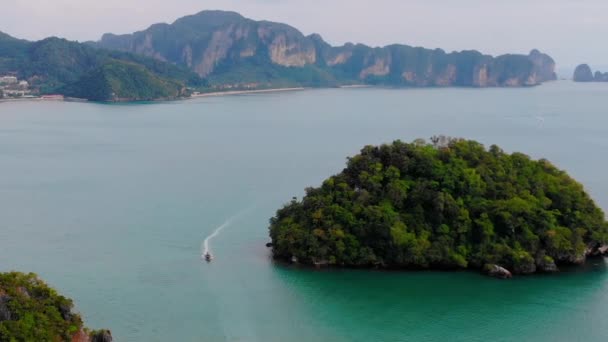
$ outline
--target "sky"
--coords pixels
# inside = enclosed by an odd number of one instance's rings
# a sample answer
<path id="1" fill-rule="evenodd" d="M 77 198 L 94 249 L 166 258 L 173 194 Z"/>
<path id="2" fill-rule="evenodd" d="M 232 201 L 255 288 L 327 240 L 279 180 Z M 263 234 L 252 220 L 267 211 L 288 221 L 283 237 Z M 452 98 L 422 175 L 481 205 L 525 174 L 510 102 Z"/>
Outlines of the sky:
<path id="1" fill-rule="evenodd" d="M 163 22 L 170 23 L 180 17 L 208 9 L 232 10 L 252 19 L 277 21 L 290 24 L 306 34 L 319 33 L 331 44 L 338 45 L 349 42 L 378 46 L 399 43 L 430 48 L 441 48 L 447 51 L 474 49 L 493 55 L 507 53 L 528 53 L 533 47 L 550 54 L 558 64 L 558 68 L 571 68 L 581 63 L 590 63 L 592 67 L 608 66 L 608 16 L 608 0 L 603 0 L 0 0 L 0 30 L 19 38 L 35 40 L 53 36 L 82 41 L 99 39 L 103 33 L 129 33 L 144 29 L 154 23 Z"/>

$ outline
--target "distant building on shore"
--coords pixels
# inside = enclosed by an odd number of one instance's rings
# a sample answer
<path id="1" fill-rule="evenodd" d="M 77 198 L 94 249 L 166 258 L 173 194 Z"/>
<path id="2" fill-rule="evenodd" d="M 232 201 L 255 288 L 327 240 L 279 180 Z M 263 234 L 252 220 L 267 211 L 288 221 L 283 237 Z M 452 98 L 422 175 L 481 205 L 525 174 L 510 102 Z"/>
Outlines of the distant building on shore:
<path id="1" fill-rule="evenodd" d="M 18 78 L 14 76 L 0 76 L 0 84 L 14 84 L 18 83 Z"/>
<path id="2" fill-rule="evenodd" d="M 30 94 L 30 92 L 26 90 L 20 90 L 8 89 L 4 89 L 3 92 L 5 97 L 22 97 Z"/>

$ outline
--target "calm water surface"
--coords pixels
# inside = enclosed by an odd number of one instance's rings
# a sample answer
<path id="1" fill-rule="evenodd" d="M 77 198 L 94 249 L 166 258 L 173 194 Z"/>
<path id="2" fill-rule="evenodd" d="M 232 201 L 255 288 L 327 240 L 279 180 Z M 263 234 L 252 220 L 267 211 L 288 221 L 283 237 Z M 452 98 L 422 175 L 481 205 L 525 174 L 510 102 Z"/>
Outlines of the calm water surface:
<path id="1" fill-rule="evenodd" d="M 117 341 L 485 341 L 601 341 L 608 337 L 608 274 L 604 260 L 593 261 L 587 268 L 551 276 L 534 276 L 503 282 L 468 273 L 410 273 L 300 270 L 273 264 L 266 249 L 268 220 L 279 206 L 343 168 L 346 156 L 355 154 L 363 145 L 428 137 L 439 134 L 470 138 L 549 159 L 582 182 L 604 209 L 608 209 L 608 186 L 606 152 L 608 148 L 608 85 L 558 82 L 531 89 L 338 89 L 222 97 L 156 104 L 122 105 L 40 102 L 0 103 L 0 270 L 34 271 L 76 302 L 90 327 L 112 329 Z M 217 259 L 209 265 L 200 261 L 201 241 L 232 217 L 231 223 L 210 243 Z"/>

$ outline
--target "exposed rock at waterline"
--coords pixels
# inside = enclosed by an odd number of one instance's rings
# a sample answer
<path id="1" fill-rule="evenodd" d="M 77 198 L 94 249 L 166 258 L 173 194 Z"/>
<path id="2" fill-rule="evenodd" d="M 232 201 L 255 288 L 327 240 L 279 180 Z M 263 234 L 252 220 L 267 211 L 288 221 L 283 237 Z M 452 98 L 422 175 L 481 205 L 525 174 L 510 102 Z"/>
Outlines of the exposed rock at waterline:
<path id="1" fill-rule="evenodd" d="M 512 278 L 512 274 L 510 271 L 505 268 L 498 265 L 491 265 L 489 264 L 484 267 L 485 272 L 489 275 L 489 276 L 501 279 L 510 279 Z"/>

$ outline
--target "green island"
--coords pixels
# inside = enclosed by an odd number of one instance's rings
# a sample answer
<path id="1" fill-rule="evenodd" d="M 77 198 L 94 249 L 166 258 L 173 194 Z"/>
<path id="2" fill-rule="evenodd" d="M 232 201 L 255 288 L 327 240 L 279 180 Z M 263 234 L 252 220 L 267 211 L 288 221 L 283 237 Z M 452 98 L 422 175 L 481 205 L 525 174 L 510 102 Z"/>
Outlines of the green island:
<path id="1" fill-rule="evenodd" d="M 26 274 L 15 272 L 9 273 L 0 273 L 0 341 L 62 341 L 85 342 L 112 342 L 112 335 L 108 330 L 90 331 L 83 326 L 82 318 L 78 314 L 73 312 L 73 301 L 60 295 L 32 273 Z"/>
<path id="2" fill-rule="evenodd" d="M 584 263 L 587 257 L 605 255 L 608 250 L 608 224 L 602 210 L 596 206 L 581 184 L 546 160 L 534 160 L 521 153 L 508 154 L 494 144 L 488 150 L 479 142 L 434 136 L 430 142 L 419 140 L 409 143 L 398 141 L 385 145 L 364 147 L 360 154 L 348 159 L 347 167 L 340 173 L 329 178 L 318 188 L 308 188 L 302 200 L 294 199 L 278 211 L 270 221 L 271 246 L 275 258 L 307 265 L 399 269 L 469 269 L 482 270 L 494 276 L 508 278 L 513 274 L 530 274 L 540 272 L 557 272 L 559 266 Z"/>

